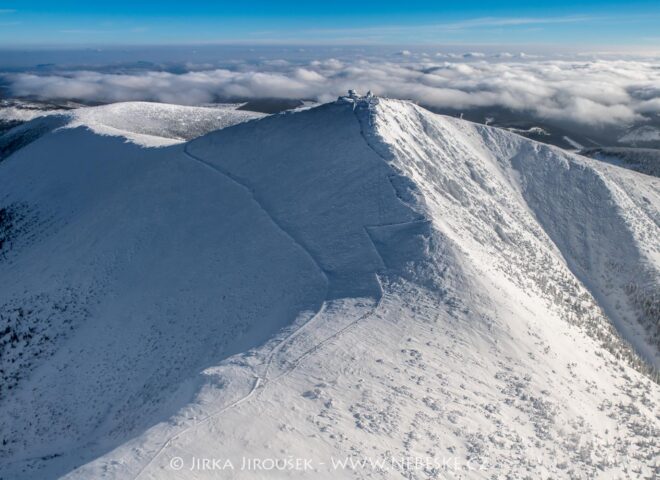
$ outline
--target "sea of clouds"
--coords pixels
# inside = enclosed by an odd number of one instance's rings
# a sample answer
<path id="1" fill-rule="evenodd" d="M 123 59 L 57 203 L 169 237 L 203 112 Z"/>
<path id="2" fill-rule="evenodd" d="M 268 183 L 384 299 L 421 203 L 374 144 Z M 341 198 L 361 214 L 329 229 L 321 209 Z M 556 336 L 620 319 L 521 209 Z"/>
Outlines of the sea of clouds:
<path id="1" fill-rule="evenodd" d="M 447 54 L 412 53 L 406 50 L 378 57 L 308 59 L 304 60 L 271 59 L 219 68 L 212 65 L 188 65 L 180 72 L 146 70 L 123 72 L 112 72 L 81 69 L 34 73 L 29 71 L 1 75 L 11 95 L 44 99 L 76 99 L 93 102 L 109 102 L 141 100 L 190 105 L 210 103 L 218 100 L 263 98 L 304 99 L 322 102 L 329 101 L 351 89 L 383 96 L 413 100 L 421 104 L 437 108 L 468 109 L 476 107 L 501 107 L 528 112 L 540 118 L 573 122 L 591 126 L 633 123 L 660 116 L 660 62 L 656 59 L 630 59 L 594 58 L 552 59 L 505 53 L 485 55 L 481 53 Z"/>

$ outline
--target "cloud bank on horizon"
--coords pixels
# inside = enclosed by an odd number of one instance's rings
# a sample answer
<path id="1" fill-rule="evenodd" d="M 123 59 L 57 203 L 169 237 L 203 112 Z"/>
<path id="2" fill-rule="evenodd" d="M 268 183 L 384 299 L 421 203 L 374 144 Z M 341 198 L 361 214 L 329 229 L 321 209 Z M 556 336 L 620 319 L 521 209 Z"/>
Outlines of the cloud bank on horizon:
<path id="1" fill-rule="evenodd" d="M 320 102 L 330 101 L 350 89 L 370 90 L 377 95 L 411 100 L 427 106 L 460 110 L 478 107 L 502 107 L 517 111 L 527 111 L 541 118 L 573 122 L 593 126 L 631 123 L 660 115 L 660 68 L 655 61 L 611 59 L 565 60 L 532 58 L 504 53 L 486 57 L 478 52 L 463 54 L 418 54 L 403 50 L 393 57 L 309 60 L 304 61 L 270 60 L 255 64 L 234 65 L 231 69 L 189 65 L 183 73 L 156 71 L 140 71 L 129 73 L 111 73 L 87 70 L 63 71 L 48 74 L 15 73 L 3 75 L 11 95 L 47 99 L 74 99 L 97 102 L 111 102 L 141 100 L 190 105 L 209 103 L 220 100 L 266 98 L 314 100 Z"/>

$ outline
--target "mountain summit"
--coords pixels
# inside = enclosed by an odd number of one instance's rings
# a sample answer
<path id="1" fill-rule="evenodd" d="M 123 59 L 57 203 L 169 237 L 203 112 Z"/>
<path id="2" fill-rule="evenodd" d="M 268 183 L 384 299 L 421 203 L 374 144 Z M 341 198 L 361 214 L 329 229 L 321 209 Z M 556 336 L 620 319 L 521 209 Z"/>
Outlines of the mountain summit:
<path id="1" fill-rule="evenodd" d="M 408 102 L 353 95 L 314 108 L 268 116 L 225 128 L 183 144 L 149 149 L 81 127 L 49 131 L 0 163 L 0 337 L 3 382 L 0 396 L 2 478 L 181 478 L 180 460 L 190 478 L 217 478 L 218 471 L 195 468 L 192 457 L 230 460 L 230 478 L 252 478 L 271 473 L 240 469 L 243 460 L 280 457 L 309 460 L 312 471 L 279 469 L 273 478 L 409 478 L 574 477 L 651 475 L 658 434 L 659 301 L 660 253 L 658 179 L 573 154 L 498 129 L 437 115 Z M 391 459 L 432 459 L 420 466 Z M 347 465 L 334 462 L 350 457 L 369 461 Z"/>

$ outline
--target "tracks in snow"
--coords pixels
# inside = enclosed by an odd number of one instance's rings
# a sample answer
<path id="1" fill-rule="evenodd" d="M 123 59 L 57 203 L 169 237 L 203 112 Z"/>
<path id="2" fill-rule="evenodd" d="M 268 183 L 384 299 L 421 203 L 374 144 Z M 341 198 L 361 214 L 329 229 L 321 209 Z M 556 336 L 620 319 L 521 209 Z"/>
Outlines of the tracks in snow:
<path id="1" fill-rule="evenodd" d="M 243 396 L 229 404 L 211 413 L 168 438 L 145 465 L 140 469 L 133 480 L 137 480 L 173 442 L 188 432 L 218 416 L 249 401 L 271 381 L 275 382 L 291 373 L 308 357 L 332 341 L 336 339 L 365 319 L 374 314 L 380 306 L 384 294 L 380 277 L 376 274 L 380 294 L 372 307 L 366 312 L 351 322 L 306 350 L 295 359 L 289 363 L 282 373 L 271 379 L 269 374 L 277 356 L 288 344 L 317 321 L 324 313 L 328 304 L 327 297 L 329 286 L 329 279 L 324 269 L 303 244 L 299 241 L 279 223 L 257 199 L 252 189 L 240 181 L 228 171 L 189 152 L 188 148 L 189 143 L 182 148 L 185 156 L 224 177 L 248 193 L 252 199 L 278 229 L 290 238 L 292 242 L 304 252 L 318 268 L 325 281 L 326 293 L 318 310 L 309 320 L 299 327 L 293 330 L 274 347 L 270 351 L 265 360 L 263 369 L 261 373 L 254 372 L 254 381 L 249 391 Z M 366 138 L 361 128 L 361 133 L 366 143 L 375 151 Z M 373 245 L 376 253 L 380 256 L 377 248 Z M 415 223 L 413 222 L 403 222 L 400 224 Z M 367 236 L 371 238 L 367 230 Z"/>
<path id="2" fill-rule="evenodd" d="M 168 438 L 147 463 L 142 467 L 133 479 L 137 480 L 146 470 L 174 441 L 195 428 L 222 414 L 247 402 L 256 394 L 259 389 L 265 387 L 269 380 L 268 376 L 276 355 L 291 341 L 307 327 L 318 319 L 325 310 L 329 281 L 327 275 L 322 267 L 304 246 L 276 221 L 274 217 L 270 214 L 256 198 L 252 189 L 239 181 L 228 172 L 213 164 L 188 152 L 189 142 L 183 147 L 183 153 L 190 159 L 223 176 L 249 194 L 252 199 L 278 229 L 291 239 L 293 243 L 305 253 L 319 269 L 325 281 L 326 293 L 318 311 L 306 322 L 298 328 L 293 330 L 270 351 L 264 363 L 263 373 L 254 373 L 254 381 L 249 392 L 240 398 L 216 411 L 211 413 Z M 299 361 L 291 367 L 291 371 L 298 366 Z"/>
<path id="3" fill-rule="evenodd" d="M 305 358 L 319 350 L 324 346 L 354 327 L 363 320 L 375 314 L 379 308 L 384 294 L 381 281 L 378 275 L 375 276 L 378 283 L 380 291 L 380 295 L 373 307 L 359 317 L 337 331 L 311 347 L 291 362 L 291 366 L 283 371 L 283 372 L 273 379 L 274 382 L 288 375 L 296 369 Z"/>

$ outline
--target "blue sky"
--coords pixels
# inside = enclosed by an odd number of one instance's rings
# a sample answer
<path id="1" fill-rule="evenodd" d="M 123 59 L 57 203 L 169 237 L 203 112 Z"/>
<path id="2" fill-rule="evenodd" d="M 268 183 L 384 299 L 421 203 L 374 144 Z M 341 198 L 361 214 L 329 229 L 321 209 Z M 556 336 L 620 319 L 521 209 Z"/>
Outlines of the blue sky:
<path id="1" fill-rule="evenodd" d="M 370 0 L 325 2 L 280 0 L 223 1 L 138 1 L 116 0 L 110 2 L 70 1 L 0 0 L 0 47 L 70 45 L 74 46 L 211 43 L 275 44 L 461 44 L 544 45 L 557 44 L 579 48 L 607 47 L 660 49 L 660 1 L 615 2 L 604 0 L 538 2 L 510 0 L 506 1 L 374 1 Z"/>

